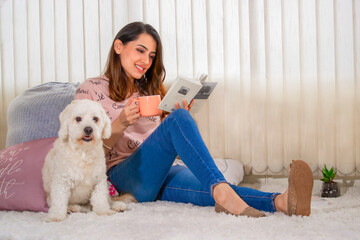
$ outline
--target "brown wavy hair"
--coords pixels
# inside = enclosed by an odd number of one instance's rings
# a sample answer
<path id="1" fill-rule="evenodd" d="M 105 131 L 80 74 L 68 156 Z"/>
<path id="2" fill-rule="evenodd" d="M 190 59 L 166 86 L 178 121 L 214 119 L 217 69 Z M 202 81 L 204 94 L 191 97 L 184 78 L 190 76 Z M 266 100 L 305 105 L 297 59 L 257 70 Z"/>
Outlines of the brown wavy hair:
<path id="1" fill-rule="evenodd" d="M 165 69 L 163 63 L 162 45 L 160 37 L 156 30 L 151 25 L 140 22 L 132 22 L 123 27 L 117 34 L 114 40 L 109 53 L 107 63 L 105 69 L 104 74 L 109 80 L 109 88 L 110 98 L 115 101 L 120 102 L 132 95 L 137 89 L 141 95 L 160 95 L 162 99 L 167 92 L 163 83 L 166 75 Z M 139 35 L 144 33 L 149 34 L 156 42 L 156 54 L 151 66 L 144 75 L 147 76 L 140 79 L 135 79 L 134 81 L 136 89 L 131 85 L 126 73 L 121 64 L 120 56 L 115 52 L 114 47 L 115 40 L 119 39 L 125 45 L 129 42 L 139 39 Z"/>

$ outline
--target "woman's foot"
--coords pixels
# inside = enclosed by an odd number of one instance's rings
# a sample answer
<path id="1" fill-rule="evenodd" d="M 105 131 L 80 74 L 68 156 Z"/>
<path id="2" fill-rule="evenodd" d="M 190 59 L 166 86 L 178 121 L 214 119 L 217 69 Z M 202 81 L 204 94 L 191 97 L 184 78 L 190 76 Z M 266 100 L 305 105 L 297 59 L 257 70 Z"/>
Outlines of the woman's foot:
<path id="1" fill-rule="evenodd" d="M 242 200 L 230 186 L 226 183 L 220 183 L 214 187 L 213 194 L 216 203 L 215 206 L 215 212 L 224 212 L 228 214 L 232 214 L 236 216 L 262 217 L 266 215 L 265 214 L 251 207 Z"/>
<path id="2" fill-rule="evenodd" d="M 283 212 L 289 216 L 294 215 L 309 216 L 311 212 L 311 199 L 313 184 L 313 177 L 312 172 L 310 168 L 307 163 L 301 160 L 296 160 L 291 163 L 288 175 L 288 189 L 282 194 L 277 196 L 274 201 L 275 203 L 276 210 Z"/>
<path id="3" fill-rule="evenodd" d="M 276 196 L 274 200 L 276 211 L 282 212 L 286 214 L 288 214 L 288 190 L 287 188 L 285 192 L 281 194 Z"/>

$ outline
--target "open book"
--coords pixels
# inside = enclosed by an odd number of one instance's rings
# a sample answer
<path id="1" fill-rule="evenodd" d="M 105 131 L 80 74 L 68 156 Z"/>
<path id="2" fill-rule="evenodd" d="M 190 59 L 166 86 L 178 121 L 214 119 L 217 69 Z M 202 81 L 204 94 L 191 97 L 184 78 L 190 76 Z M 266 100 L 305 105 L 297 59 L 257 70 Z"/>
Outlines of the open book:
<path id="1" fill-rule="evenodd" d="M 184 98 L 189 104 L 193 99 L 197 99 L 192 107 L 191 112 L 197 112 L 200 108 L 204 101 L 208 98 L 215 87 L 217 83 L 215 82 L 204 82 L 207 78 L 207 74 L 202 74 L 195 80 L 180 76 L 176 79 L 167 92 L 167 93 L 160 103 L 158 108 L 168 112 L 172 112 L 175 108 L 175 104 L 177 101 L 182 108 L 183 106 L 182 102 Z"/>

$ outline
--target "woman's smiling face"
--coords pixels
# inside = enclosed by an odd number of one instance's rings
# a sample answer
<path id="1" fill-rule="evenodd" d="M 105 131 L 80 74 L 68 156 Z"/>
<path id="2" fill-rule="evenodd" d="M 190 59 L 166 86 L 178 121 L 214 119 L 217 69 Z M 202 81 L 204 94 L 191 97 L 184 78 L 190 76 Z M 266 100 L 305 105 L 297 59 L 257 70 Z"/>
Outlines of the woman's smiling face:
<path id="1" fill-rule="evenodd" d="M 114 49 L 116 53 L 120 55 L 121 64 L 127 75 L 131 80 L 140 79 L 146 72 L 151 66 L 154 59 L 156 55 L 156 41 L 148 34 L 144 33 L 139 35 L 138 39 L 129 42 L 125 45 L 119 40 L 117 39 L 114 44 Z"/>

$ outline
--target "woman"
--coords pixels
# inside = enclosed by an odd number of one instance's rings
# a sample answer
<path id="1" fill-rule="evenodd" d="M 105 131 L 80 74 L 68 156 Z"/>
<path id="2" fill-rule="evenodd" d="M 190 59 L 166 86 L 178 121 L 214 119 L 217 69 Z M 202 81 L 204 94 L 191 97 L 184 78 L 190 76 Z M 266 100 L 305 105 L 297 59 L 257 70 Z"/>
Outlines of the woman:
<path id="1" fill-rule="evenodd" d="M 302 161 L 294 161 L 290 168 L 288 189 L 282 194 L 261 192 L 253 189 L 234 186 L 228 184 L 216 166 L 205 145 L 194 121 L 189 113 L 192 103 L 183 102 L 184 107 L 176 106 L 177 110 L 167 116 L 140 117 L 138 106 L 133 102 L 136 97 L 144 95 L 160 95 L 162 99 L 166 92 L 163 83 L 165 76 L 165 71 L 162 58 L 162 46 L 160 38 L 155 29 L 149 25 L 141 22 L 133 22 L 121 29 L 115 38 L 111 47 L 104 75 L 97 78 L 89 79 L 78 87 L 75 99 L 89 99 L 100 102 L 112 121 L 112 134 L 110 138 L 104 141 L 104 149 L 107 156 L 107 172 L 110 182 L 114 185 L 118 192 L 127 193 L 132 193 L 139 202 L 161 200 L 190 203 L 202 206 L 215 206 L 216 212 L 223 212 L 254 217 L 258 217 L 266 215 L 262 211 L 272 212 L 281 211 L 289 215 L 309 215 L 313 177 L 307 164 Z M 173 165 L 174 160 L 178 154 L 187 167 Z M 302 176 L 301 182 L 298 176 Z"/>

